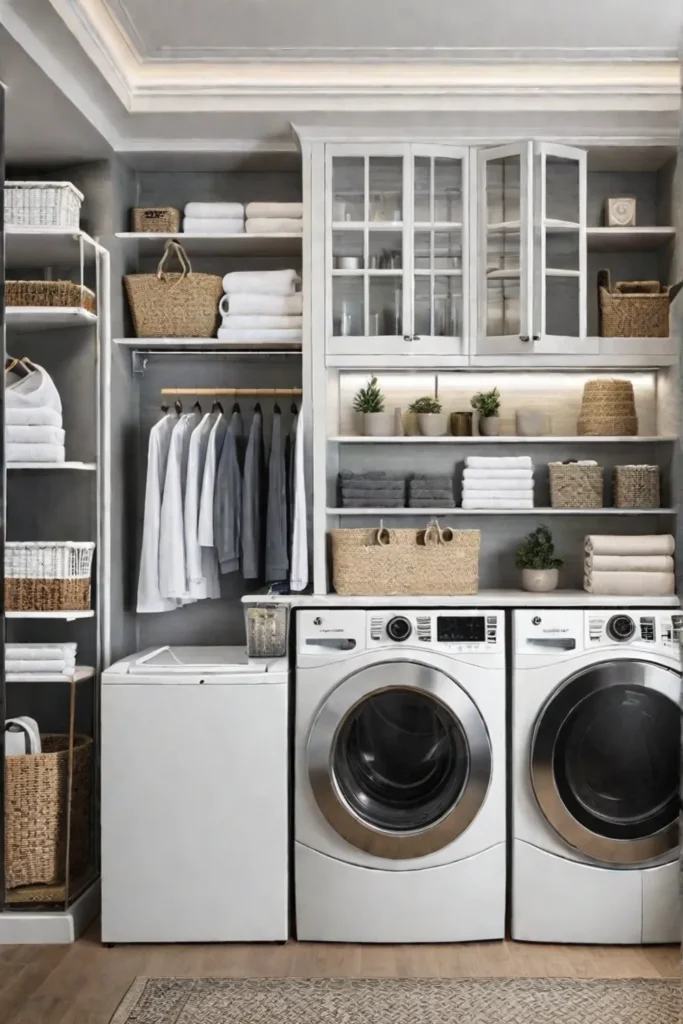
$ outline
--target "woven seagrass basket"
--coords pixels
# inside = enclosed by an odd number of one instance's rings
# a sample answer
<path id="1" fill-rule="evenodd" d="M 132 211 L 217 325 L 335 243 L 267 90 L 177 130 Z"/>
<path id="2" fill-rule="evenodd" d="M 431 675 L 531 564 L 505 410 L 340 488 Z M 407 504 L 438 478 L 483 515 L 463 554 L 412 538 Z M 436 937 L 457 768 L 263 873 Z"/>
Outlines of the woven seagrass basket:
<path id="1" fill-rule="evenodd" d="M 552 463 L 548 464 L 551 507 L 556 508 L 603 508 L 603 479 L 604 469 L 600 466 L 582 466 L 574 464 Z"/>
<path id="2" fill-rule="evenodd" d="M 637 434 L 638 426 L 633 385 L 631 381 L 616 379 L 595 379 L 587 381 L 584 387 L 577 429 L 579 435 L 594 436 L 632 436 Z"/>
<path id="3" fill-rule="evenodd" d="M 614 506 L 618 508 L 660 508 L 660 470 L 658 465 L 625 465 L 613 467 L 613 480 Z"/>
<path id="4" fill-rule="evenodd" d="M 127 275 L 124 280 L 137 337 L 215 337 L 218 320 L 218 304 L 223 294 L 222 277 L 215 275 L 192 272 L 191 265 L 183 247 L 175 241 L 168 240 L 156 274 Z M 181 273 L 169 273 L 164 269 L 170 254 L 175 254 L 182 268 Z"/>
<path id="5" fill-rule="evenodd" d="M 134 208 L 132 219 L 132 231 L 137 232 L 162 233 L 180 233 L 181 215 L 178 209 L 170 207 L 156 207 L 154 208 Z"/>
<path id="6" fill-rule="evenodd" d="M 91 542 L 8 542 L 5 546 L 5 601 L 7 610 L 20 611 L 62 611 L 89 610 L 91 601 L 91 571 L 95 545 Z"/>
<path id="7" fill-rule="evenodd" d="M 70 281 L 46 281 L 42 280 L 28 281 L 5 281 L 5 301 L 7 306 L 18 307 L 30 306 L 47 307 L 81 307 L 92 313 L 96 313 L 96 300 L 95 293 L 90 289 Z"/>
<path id="8" fill-rule="evenodd" d="M 617 282 L 612 290 L 609 270 L 601 270 L 598 275 L 599 307 L 599 336 L 613 338 L 662 338 L 669 337 L 669 319 L 670 299 L 669 288 L 655 281 Z"/>

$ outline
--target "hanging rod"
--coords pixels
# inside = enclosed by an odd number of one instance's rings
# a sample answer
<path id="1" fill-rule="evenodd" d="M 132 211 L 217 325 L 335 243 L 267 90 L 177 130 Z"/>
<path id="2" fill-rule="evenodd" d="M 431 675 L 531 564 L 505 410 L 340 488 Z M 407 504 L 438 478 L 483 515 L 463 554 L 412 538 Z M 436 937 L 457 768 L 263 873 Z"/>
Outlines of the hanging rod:
<path id="1" fill-rule="evenodd" d="M 230 396 L 282 397 L 293 397 L 302 395 L 302 388 L 161 388 L 161 395 L 217 396 L 221 395 Z"/>

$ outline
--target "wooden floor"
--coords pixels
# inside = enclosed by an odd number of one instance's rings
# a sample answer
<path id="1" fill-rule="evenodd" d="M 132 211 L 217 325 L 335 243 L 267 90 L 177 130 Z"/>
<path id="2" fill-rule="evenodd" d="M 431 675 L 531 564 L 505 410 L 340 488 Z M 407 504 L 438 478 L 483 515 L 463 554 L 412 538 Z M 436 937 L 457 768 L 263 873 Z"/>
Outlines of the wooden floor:
<path id="1" fill-rule="evenodd" d="M 361 946 L 291 943 L 285 945 L 141 946 L 101 947 L 97 927 L 73 946 L 0 946 L 0 1023 L 5 1024 L 106 1024 L 135 976 L 223 977 L 228 976 L 358 977 L 500 977 L 553 976 L 587 978 L 602 977 L 677 977 L 681 971 L 679 947 L 609 947 L 528 945 L 509 942 L 439 946 Z"/>

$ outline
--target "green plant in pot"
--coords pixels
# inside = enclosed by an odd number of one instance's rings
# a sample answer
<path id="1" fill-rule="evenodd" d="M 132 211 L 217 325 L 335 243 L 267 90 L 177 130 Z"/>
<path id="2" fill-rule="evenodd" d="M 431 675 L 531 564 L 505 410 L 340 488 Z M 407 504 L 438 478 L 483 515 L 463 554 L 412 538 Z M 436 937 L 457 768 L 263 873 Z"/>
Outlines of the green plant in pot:
<path id="1" fill-rule="evenodd" d="M 415 400 L 409 407 L 409 411 L 416 415 L 419 433 L 424 436 L 443 436 L 447 434 L 448 415 L 443 412 L 442 405 L 434 396 L 424 396 Z"/>
<path id="2" fill-rule="evenodd" d="M 476 393 L 471 400 L 471 407 L 477 411 L 479 418 L 479 432 L 485 436 L 496 436 L 500 434 L 500 419 L 499 415 L 500 405 L 500 394 L 496 386 L 491 391 Z"/>
<path id="3" fill-rule="evenodd" d="M 385 411 L 385 399 L 379 387 L 377 377 L 373 375 L 368 381 L 366 386 L 359 389 L 354 398 L 353 408 L 356 413 L 362 415 L 362 433 L 367 436 L 393 436 L 393 429 L 394 415 Z"/>
<path id="4" fill-rule="evenodd" d="M 552 535 L 547 526 L 542 524 L 525 538 L 516 553 L 516 566 L 522 570 L 522 588 L 527 591 L 538 592 L 547 592 L 555 589 L 558 583 L 559 569 L 563 563 L 562 559 L 556 556 Z"/>

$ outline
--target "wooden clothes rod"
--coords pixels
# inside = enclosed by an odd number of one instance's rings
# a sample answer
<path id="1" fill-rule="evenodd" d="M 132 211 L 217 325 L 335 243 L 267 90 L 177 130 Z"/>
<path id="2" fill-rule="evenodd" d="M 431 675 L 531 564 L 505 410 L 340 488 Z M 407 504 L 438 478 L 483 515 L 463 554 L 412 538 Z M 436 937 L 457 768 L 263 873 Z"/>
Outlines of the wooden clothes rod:
<path id="1" fill-rule="evenodd" d="M 302 389 L 298 388 L 161 388 L 161 395 L 216 396 L 224 395 L 229 396 L 284 397 L 302 396 Z"/>

